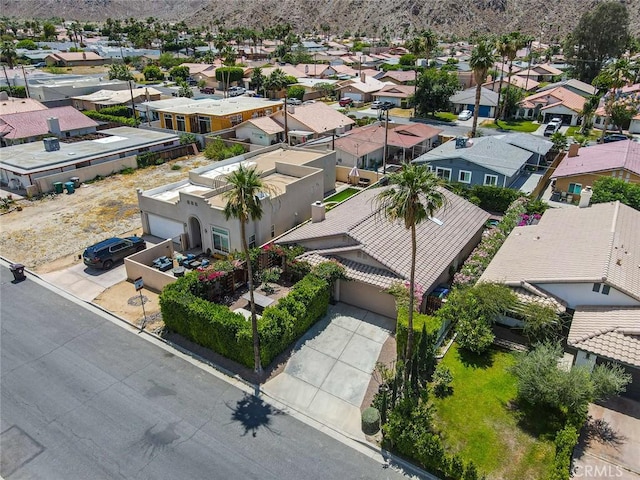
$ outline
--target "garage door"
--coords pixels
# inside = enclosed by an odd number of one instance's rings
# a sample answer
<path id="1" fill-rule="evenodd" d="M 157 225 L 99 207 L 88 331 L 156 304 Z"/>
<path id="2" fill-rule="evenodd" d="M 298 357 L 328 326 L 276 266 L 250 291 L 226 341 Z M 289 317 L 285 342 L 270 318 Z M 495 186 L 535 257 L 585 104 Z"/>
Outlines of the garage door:
<path id="1" fill-rule="evenodd" d="M 395 301 L 394 297 L 389 294 L 382 292 L 380 287 L 376 287 L 356 281 L 340 281 L 340 301 L 382 315 L 392 318 L 396 318 Z"/>
<path id="2" fill-rule="evenodd" d="M 179 244 L 180 239 L 179 238 L 182 233 L 184 233 L 184 227 L 182 222 L 177 222 L 167 218 L 152 214 L 148 214 L 148 218 L 150 234 L 163 239 L 172 239 Z"/>
<path id="3" fill-rule="evenodd" d="M 482 117 L 490 117 L 491 107 L 489 106 L 480 106 L 479 109 L 479 116 Z"/>

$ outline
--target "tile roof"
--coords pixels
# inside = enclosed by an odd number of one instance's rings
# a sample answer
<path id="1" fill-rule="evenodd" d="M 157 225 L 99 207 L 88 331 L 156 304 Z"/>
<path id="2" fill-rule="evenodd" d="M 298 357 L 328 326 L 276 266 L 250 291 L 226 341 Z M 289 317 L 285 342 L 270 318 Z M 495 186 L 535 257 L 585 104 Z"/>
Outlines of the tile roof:
<path id="1" fill-rule="evenodd" d="M 160 98 L 162 92 L 151 87 L 142 87 L 129 90 L 100 90 L 90 94 L 71 97 L 73 99 L 86 101 L 99 104 L 100 105 L 118 105 L 130 102 L 132 97 L 139 100 L 153 97 Z"/>
<path id="2" fill-rule="evenodd" d="M 58 118 L 61 132 L 79 129 L 97 127 L 97 123 L 71 106 L 67 106 L 43 110 L 39 110 L 5 115 L 0 119 L 0 123 L 4 123 L 10 127 L 4 137 L 12 139 L 18 139 L 44 135 L 49 133 L 49 128 L 46 120 L 53 117 Z"/>
<path id="3" fill-rule="evenodd" d="M 385 81 L 381 79 L 389 78 L 402 83 L 415 80 L 415 72 L 409 70 L 405 71 L 401 70 L 393 71 L 381 72 L 377 76 L 380 81 Z"/>
<path id="4" fill-rule="evenodd" d="M 523 108 L 535 108 L 536 104 L 540 104 L 543 105 L 542 110 L 560 105 L 562 105 L 576 112 L 580 112 L 583 109 L 586 98 L 563 87 L 558 87 L 553 89 L 539 92 L 526 98 L 520 103 Z"/>
<path id="5" fill-rule="evenodd" d="M 550 209 L 545 212 L 537 225 L 515 227 L 483 274 L 480 280 L 501 282 L 514 286 L 520 285 L 523 281 L 532 284 L 557 283 L 606 283 L 640 302 L 640 216 L 640 212 L 618 202 L 594 204 L 588 208 Z"/>
<path id="6" fill-rule="evenodd" d="M 452 95 L 450 98 L 451 103 L 458 104 L 475 104 L 476 87 L 472 87 Z M 481 95 L 480 106 L 497 106 L 498 100 L 498 93 L 486 88 L 481 88 Z"/>
<path id="7" fill-rule="evenodd" d="M 370 188 L 352 197 L 328 212 L 324 221 L 315 223 L 308 222 L 282 236 L 277 243 L 300 243 L 304 245 L 304 241 L 316 241 L 322 238 L 330 242 L 334 237 L 336 246 L 360 245 L 363 252 L 381 264 L 401 279 L 408 279 L 410 274 L 411 240 L 409 233 L 401 222 L 391 222 L 381 215 L 376 204 L 376 196 L 382 191 L 377 188 Z M 428 220 L 416 226 L 418 241 L 416 272 L 416 281 L 426 288 L 432 286 L 460 253 L 473 239 L 489 217 L 488 213 L 460 197 L 442 188 L 447 204 L 437 211 L 433 218 L 439 221 Z"/>
<path id="8" fill-rule="evenodd" d="M 310 104 L 289 107 L 287 115 L 306 126 L 311 131 L 317 133 L 323 133 L 330 132 L 336 129 L 354 125 L 355 121 L 322 102 L 318 102 Z M 284 117 L 284 111 L 278 111 L 271 117 L 278 121 Z M 292 129 L 291 124 L 288 129 Z"/>
<path id="9" fill-rule="evenodd" d="M 564 177 L 588 173 L 603 172 L 622 169 L 640 175 L 640 143 L 630 140 L 595 145 L 587 148 L 580 148 L 577 156 L 571 157 L 565 157 L 552 175 L 552 178 Z"/>
<path id="10" fill-rule="evenodd" d="M 548 91 L 558 87 L 565 86 L 569 86 L 577 90 L 584 92 L 586 96 L 596 94 L 596 88 L 591 85 L 576 79 L 567 80 L 547 85 L 539 89 L 538 92 Z"/>
<path id="11" fill-rule="evenodd" d="M 9 98 L 0 100 L 0 116 L 10 114 L 39 110 L 45 110 L 48 108 L 37 100 L 30 98 L 21 98 L 7 97 Z"/>
<path id="12" fill-rule="evenodd" d="M 340 82 L 336 85 L 336 89 L 339 90 L 352 88 L 365 93 L 371 93 L 376 92 L 380 90 L 387 85 L 383 82 L 377 80 L 371 76 L 365 76 L 365 80 L 364 82 L 359 78 L 355 78 L 347 80 Z"/>
<path id="13" fill-rule="evenodd" d="M 284 132 L 284 128 L 277 122 L 270 117 L 260 117 L 253 119 L 248 120 L 244 123 L 248 123 L 252 124 L 261 130 L 268 134 L 275 134 L 279 133 Z M 239 128 L 242 124 L 238 126 Z"/>
<path id="14" fill-rule="evenodd" d="M 503 89 L 508 83 L 522 89 L 532 90 L 538 87 L 541 83 L 531 79 L 527 79 L 523 77 L 516 75 L 511 75 L 510 81 L 508 76 L 503 77 Z M 483 86 L 495 84 L 500 85 L 500 79 L 498 78 L 492 81 L 484 83 Z"/>
<path id="15" fill-rule="evenodd" d="M 103 60 L 103 57 L 94 52 L 86 51 L 88 52 L 58 52 L 47 55 L 57 60 L 63 60 L 67 62 L 71 61 L 94 60 Z"/>
<path id="16" fill-rule="evenodd" d="M 427 163 L 447 159 L 463 159 L 504 175 L 511 176 L 518 172 L 531 156 L 531 152 L 510 144 L 505 141 L 493 136 L 475 138 L 466 148 L 456 148 L 455 141 L 451 140 L 423 154 L 415 159 L 412 163 Z"/>
<path id="17" fill-rule="evenodd" d="M 388 288 L 403 279 L 390 271 L 350 260 L 344 258 L 339 256 L 328 254 L 321 254 L 313 252 L 308 252 L 297 258 L 307 261 L 313 266 L 331 260 L 336 260 L 345 267 L 345 272 L 348 278 L 352 280 L 359 281 L 383 288 Z"/>
<path id="18" fill-rule="evenodd" d="M 356 155 L 361 156 L 375 151 L 384 147 L 385 135 L 385 125 L 375 124 L 370 125 L 353 129 L 345 135 L 335 140 L 335 145 L 341 150 Z M 391 146 L 402 148 L 410 148 L 438 135 L 442 130 L 423 124 L 403 124 L 393 128 L 389 128 L 387 135 L 387 144 Z"/>
<path id="19" fill-rule="evenodd" d="M 374 94 L 374 97 L 382 96 L 387 97 L 406 98 L 414 94 L 414 86 L 404 85 L 387 85 L 380 90 Z"/>
<path id="20" fill-rule="evenodd" d="M 580 306 L 576 308 L 568 337 L 568 344 L 582 350 L 636 367 L 640 367 L 640 307 L 617 307 L 611 306 L 589 307 Z"/>

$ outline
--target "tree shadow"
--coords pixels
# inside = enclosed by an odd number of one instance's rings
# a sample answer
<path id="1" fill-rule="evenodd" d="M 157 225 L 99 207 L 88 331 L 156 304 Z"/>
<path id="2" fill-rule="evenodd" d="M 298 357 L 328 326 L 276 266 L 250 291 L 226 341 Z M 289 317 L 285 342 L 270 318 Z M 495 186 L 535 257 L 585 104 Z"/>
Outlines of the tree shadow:
<path id="1" fill-rule="evenodd" d="M 254 437 L 256 437 L 259 429 L 264 428 L 279 436 L 279 432 L 275 431 L 271 428 L 272 417 L 278 415 L 283 415 L 282 411 L 276 409 L 256 396 L 245 393 L 242 399 L 237 401 L 235 407 L 228 404 L 227 405 L 232 411 L 231 419 L 236 422 L 240 422 L 244 430 L 243 437 L 249 433 Z"/>
<path id="2" fill-rule="evenodd" d="M 591 441 L 596 441 L 602 444 L 614 446 L 618 446 L 624 443 L 627 439 L 625 436 L 621 435 L 615 430 L 611 426 L 605 419 L 593 419 L 590 415 L 583 429 L 585 441 L 587 445 L 591 443 Z"/>
<path id="3" fill-rule="evenodd" d="M 495 352 L 493 349 L 489 349 L 489 350 L 481 354 L 477 354 L 466 349 L 460 348 L 457 352 L 460 361 L 465 367 L 470 368 L 479 368 L 484 369 L 489 368 L 493 365 Z"/>
<path id="4" fill-rule="evenodd" d="M 566 422 L 565 416 L 557 409 L 549 407 L 537 406 L 532 405 L 520 399 L 516 399 L 507 403 L 505 406 L 508 410 L 512 411 L 516 419 L 519 428 L 536 438 L 541 438 L 553 440 L 557 432 L 563 427 Z"/>

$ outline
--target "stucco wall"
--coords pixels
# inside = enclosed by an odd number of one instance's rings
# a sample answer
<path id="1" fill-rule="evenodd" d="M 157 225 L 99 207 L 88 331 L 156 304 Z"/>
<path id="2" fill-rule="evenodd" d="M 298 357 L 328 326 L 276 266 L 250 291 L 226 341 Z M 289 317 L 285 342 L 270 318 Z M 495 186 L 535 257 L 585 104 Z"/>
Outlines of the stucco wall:
<path id="1" fill-rule="evenodd" d="M 347 281 L 339 280 L 337 300 L 387 317 L 396 318 L 395 298 L 391 295 L 382 291 L 382 288 L 355 281 Z"/>
<path id="2" fill-rule="evenodd" d="M 602 305 L 629 306 L 640 306 L 640 302 L 611 287 L 609 294 L 605 295 L 599 292 L 592 292 L 593 283 L 540 283 L 536 282 L 535 285 L 566 301 L 569 308 L 575 308 L 581 305 L 597 306 Z"/>
<path id="3" fill-rule="evenodd" d="M 153 260 L 158 257 L 165 256 L 172 258 L 174 253 L 172 240 L 167 240 L 154 246 L 125 258 L 124 262 L 128 280 L 133 281 L 138 278 L 143 278 L 145 288 L 158 292 L 161 292 L 166 285 L 173 283 L 176 279 L 170 270 L 167 272 L 161 272 L 151 266 Z"/>

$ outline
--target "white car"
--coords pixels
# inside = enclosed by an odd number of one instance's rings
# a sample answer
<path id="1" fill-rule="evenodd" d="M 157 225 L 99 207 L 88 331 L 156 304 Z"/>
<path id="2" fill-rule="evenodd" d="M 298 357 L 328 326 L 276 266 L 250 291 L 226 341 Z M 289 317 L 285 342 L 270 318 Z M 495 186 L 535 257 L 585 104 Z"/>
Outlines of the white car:
<path id="1" fill-rule="evenodd" d="M 469 110 L 463 110 L 458 116 L 458 120 L 468 120 L 473 116 L 473 112 Z"/>

